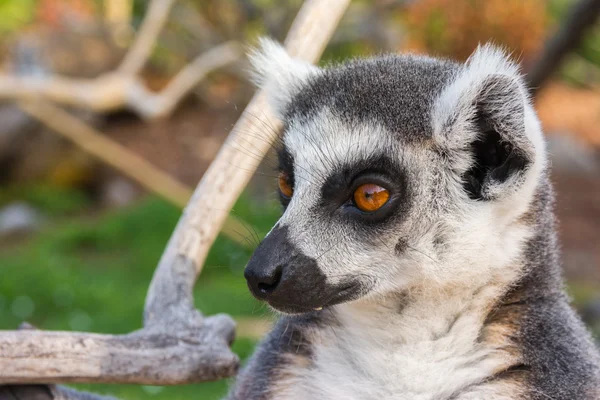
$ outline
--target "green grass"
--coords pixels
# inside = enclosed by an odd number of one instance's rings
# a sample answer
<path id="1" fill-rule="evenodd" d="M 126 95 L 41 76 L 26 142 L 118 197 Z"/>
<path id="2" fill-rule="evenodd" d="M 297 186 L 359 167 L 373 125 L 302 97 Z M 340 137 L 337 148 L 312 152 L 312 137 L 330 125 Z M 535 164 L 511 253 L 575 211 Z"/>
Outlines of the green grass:
<path id="1" fill-rule="evenodd" d="M 180 210 L 157 198 L 149 197 L 132 207 L 114 212 L 95 219 L 60 219 L 30 240 L 12 247 L 4 246 L 0 254 L 0 329 L 13 329 L 25 320 L 43 329 L 58 330 L 80 330 L 104 333 L 125 333 L 140 328 L 144 300 L 147 288 L 158 260 L 180 215 Z M 252 251 L 220 236 L 211 251 L 205 267 L 195 289 L 196 305 L 206 314 L 227 313 L 235 317 L 261 317 L 265 310 L 249 295 L 241 272 Z M 123 399 L 216 399 L 225 395 L 227 383 L 223 381 L 175 387 L 144 387 L 132 385 L 77 385 L 87 390 L 113 395 Z M 264 235 L 277 218 L 280 209 L 274 204 L 260 205 L 244 196 L 234 208 L 236 214 L 255 227 L 259 236 Z M 251 353 L 255 344 L 253 340 L 241 337 L 232 347 L 243 359 Z M 48 209 L 62 211 L 60 201 L 52 201 Z"/>
<path id="2" fill-rule="evenodd" d="M 82 192 L 75 189 L 63 188 L 45 184 L 37 184 L 17 185 L 0 188 L 0 206 L 6 205 L 12 202 L 25 202 L 34 208 L 43 211 L 44 213 L 55 217 L 69 215 L 83 210 L 90 205 L 90 199 Z"/>

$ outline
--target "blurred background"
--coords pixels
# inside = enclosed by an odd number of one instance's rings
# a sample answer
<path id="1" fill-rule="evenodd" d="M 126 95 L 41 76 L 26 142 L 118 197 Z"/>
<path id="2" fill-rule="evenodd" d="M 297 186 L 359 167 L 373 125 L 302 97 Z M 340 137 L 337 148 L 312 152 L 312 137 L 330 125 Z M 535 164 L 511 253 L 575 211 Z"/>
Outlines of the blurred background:
<path id="1" fill-rule="evenodd" d="M 0 0 L 0 329 L 14 329 L 25 320 L 42 329 L 127 333 L 140 327 L 145 294 L 154 269 L 186 201 L 254 91 L 247 74 L 248 63 L 237 47 L 255 43 L 257 35 L 269 35 L 282 41 L 302 2 L 266 0 Z M 423 52 L 465 61 L 478 43 L 491 40 L 508 48 L 535 84 L 535 103 L 547 134 L 551 155 L 566 278 L 575 306 L 597 335 L 600 329 L 600 27 L 592 24 L 579 42 L 569 46 L 560 63 L 543 59 L 544 48 L 573 21 L 574 0 L 357 0 L 352 3 L 325 52 L 321 63 L 338 62 L 348 58 L 385 52 Z M 271 312 L 251 298 L 241 274 L 253 247 L 252 235 L 263 236 L 280 215 L 268 156 L 230 216 L 243 223 L 248 232 L 224 232 L 217 240 L 196 286 L 196 304 L 205 314 L 228 313 L 240 323 L 234 349 L 245 359 L 273 319 Z M 227 382 L 173 387 L 77 385 L 85 389 L 129 399 L 217 399 L 225 393 Z M 47 102 L 33 102 L 42 93 Z M 143 49 L 133 55 L 131 48 Z"/>

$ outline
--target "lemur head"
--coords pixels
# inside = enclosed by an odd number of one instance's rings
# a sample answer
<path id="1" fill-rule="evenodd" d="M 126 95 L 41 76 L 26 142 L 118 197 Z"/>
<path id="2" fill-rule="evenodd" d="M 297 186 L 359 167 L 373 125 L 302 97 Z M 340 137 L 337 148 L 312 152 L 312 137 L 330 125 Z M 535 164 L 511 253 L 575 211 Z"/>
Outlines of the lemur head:
<path id="1" fill-rule="evenodd" d="M 321 69 L 291 58 L 281 46 L 265 39 L 252 57 L 260 85 L 268 92 L 272 106 L 285 125 L 279 156 L 280 164 L 279 187 L 284 214 L 254 253 L 244 273 L 253 294 L 283 312 L 298 313 L 360 299 L 371 299 L 409 290 L 482 285 L 500 275 L 517 274 L 524 246 L 532 231 L 524 217 L 529 210 L 546 163 L 542 133 L 517 67 L 500 51 L 491 46 L 479 47 L 465 64 L 412 55 L 393 55 L 353 61 L 341 66 Z"/>

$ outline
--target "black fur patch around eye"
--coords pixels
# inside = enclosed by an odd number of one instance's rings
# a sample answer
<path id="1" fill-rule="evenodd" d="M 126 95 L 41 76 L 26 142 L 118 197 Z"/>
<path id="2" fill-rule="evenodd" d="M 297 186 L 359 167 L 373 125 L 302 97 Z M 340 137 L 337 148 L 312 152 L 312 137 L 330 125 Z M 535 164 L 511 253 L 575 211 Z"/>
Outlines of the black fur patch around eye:
<path id="1" fill-rule="evenodd" d="M 279 148 L 277 153 L 278 155 L 279 169 L 286 172 L 291 176 L 293 173 L 293 168 L 294 160 L 292 155 L 289 151 L 286 146 L 281 146 L 283 147 Z"/>
<path id="2" fill-rule="evenodd" d="M 405 171 L 391 159 L 385 156 L 372 156 L 374 157 L 356 161 L 331 172 L 321 188 L 321 199 L 314 212 L 329 216 L 337 215 L 350 222 L 365 225 L 381 224 L 395 217 L 404 215 L 410 204 L 409 186 Z M 353 193 L 360 184 L 374 183 L 387 189 L 390 193 L 390 200 L 380 209 L 371 213 L 365 213 L 355 208 L 352 204 Z"/>

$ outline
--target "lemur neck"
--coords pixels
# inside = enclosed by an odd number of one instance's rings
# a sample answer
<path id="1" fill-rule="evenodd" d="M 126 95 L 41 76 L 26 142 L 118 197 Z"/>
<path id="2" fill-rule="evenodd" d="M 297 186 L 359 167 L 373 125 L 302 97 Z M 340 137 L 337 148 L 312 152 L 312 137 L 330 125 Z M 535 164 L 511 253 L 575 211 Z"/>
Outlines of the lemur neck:
<path id="1" fill-rule="evenodd" d="M 444 337 L 461 336 L 461 341 L 470 339 L 475 341 L 489 313 L 501 300 L 510 286 L 509 281 L 491 283 L 478 287 L 450 288 L 435 290 L 429 293 L 423 291 L 407 292 L 397 296 L 355 302 L 338 306 L 334 312 L 342 328 L 369 336 L 376 340 L 377 336 L 400 343 L 413 343 L 425 341 L 434 341 Z"/>

